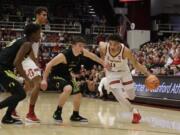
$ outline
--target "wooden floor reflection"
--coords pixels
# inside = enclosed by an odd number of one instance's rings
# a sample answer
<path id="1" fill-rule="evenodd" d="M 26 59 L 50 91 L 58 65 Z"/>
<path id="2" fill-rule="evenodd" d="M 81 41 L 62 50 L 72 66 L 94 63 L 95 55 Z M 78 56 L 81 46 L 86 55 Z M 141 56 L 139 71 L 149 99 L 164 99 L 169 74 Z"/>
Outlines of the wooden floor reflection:
<path id="1" fill-rule="evenodd" d="M 97 99 L 83 98 L 81 108 L 80 114 L 88 118 L 89 122 L 87 123 L 78 123 L 70 122 L 69 118 L 72 112 L 72 103 L 70 98 L 63 109 L 63 118 L 64 122 L 59 125 L 54 122 L 52 118 L 53 111 L 54 111 L 57 105 L 58 93 L 41 93 L 36 107 L 36 112 L 37 116 L 41 119 L 41 124 L 34 124 L 26 123 L 23 125 L 8 125 L 0 124 L 0 135 L 73 135 L 117 135 L 121 135 L 119 134 L 126 135 L 173 135 L 180 134 L 180 119 L 179 112 L 177 111 L 166 109 L 162 109 L 137 105 L 136 106 L 140 111 L 142 115 L 142 120 L 140 124 L 131 124 L 131 114 L 129 113 L 121 106 L 116 102 L 104 101 Z M 28 102 L 29 98 L 27 98 L 19 104 L 17 110 L 24 121 L 24 119 L 28 109 Z M 4 115 L 5 110 L 0 110 L 0 119 Z M 4 94 L 0 94 L 0 100 L 1 100 L 8 95 Z"/>

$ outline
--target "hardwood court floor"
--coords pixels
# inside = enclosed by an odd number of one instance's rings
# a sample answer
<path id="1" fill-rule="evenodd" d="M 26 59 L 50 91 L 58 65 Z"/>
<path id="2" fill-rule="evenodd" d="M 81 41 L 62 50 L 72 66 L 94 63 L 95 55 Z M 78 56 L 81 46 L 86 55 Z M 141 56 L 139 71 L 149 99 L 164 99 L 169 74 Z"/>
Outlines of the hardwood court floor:
<path id="1" fill-rule="evenodd" d="M 71 114 L 72 110 L 72 96 L 67 102 L 63 110 L 63 120 L 64 120 L 63 124 L 59 125 L 54 122 L 52 118 L 53 111 L 54 111 L 57 105 L 58 93 L 41 93 L 36 107 L 36 112 L 37 116 L 41 119 L 41 124 L 34 124 L 26 123 L 23 125 L 8 125 L 0 124 L 0 135 L 176 135 L 180 134 L 180 115 L 179 111 L 176 111 L 168 109 L 162 109 L 137 105 L 134 105 L 139 108 L 143 118 L 140 124 L 131 124 L 130 119 L 130 113 L 127 113 L 125 109 L 116 102 L 104 101 L 97 99 L 83 98 L 81 108 L 80 114 L 88 118 L 90 123 L 76 123 L 70 122 L 69 118 Z M 28 109 L 28 102 L 29 98 L 28 97 L 19 104 L 17 110 L 24 121 L 24 119 Z M 8 95 L 4 94 L 0 94 L 0 100 L 1 100 Z M 0 110 L 0 119 L 5 111 L 6 110 Z"/>

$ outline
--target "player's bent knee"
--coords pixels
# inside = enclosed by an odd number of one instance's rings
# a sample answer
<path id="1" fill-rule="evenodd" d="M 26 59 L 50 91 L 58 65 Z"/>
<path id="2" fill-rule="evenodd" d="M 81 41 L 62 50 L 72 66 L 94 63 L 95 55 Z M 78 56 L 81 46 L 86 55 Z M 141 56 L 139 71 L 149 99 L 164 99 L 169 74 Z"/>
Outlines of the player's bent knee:
<path id="1" fill-rule="evenodd" d="M 128 89 L 130 90 L 126 90 L 126 92 L 128 96 L 128 97 L 130 100 L 134 100 L 136 95 L 135 96 L 135 92 L 134 89 Z"/>
<path id="2" fill-rule="evenodd" d="M 68 85 L 64 87 L 63 92 L 68 93 L 66 94 L 71 94 L 72 92 L 72 86 L 70 85 Z"/>
<path id="3" fill-rule="evenodd" d="M 36 91 L 39 91 L 40 89 L 40 85 L 42 78 L 41 80 L 41 76 L 37 76 L 32 79 L 33 83 L 33 87 L 29 89 L 31 89 L 35 88 Z"/>
<path id="4" fill-rule="evenodd" d="M 37 76 L 32 79 L 32 80 L 34 84 L 40 84 L 41 80 L 42 80 L 41 76 Z"/>
<path id="5" fill-rule="evenodd" d="M 72 94 L 73 96 L 80 97 L 82 96 L 82 92 L 80 90 L 79 92 L 73 93 Z"/>
<path id="6" fill-rule="evenodd" d="M 129 95 L 129 99 L 132 100 L 134 100 L 135 99 L 135 95 Z"/>

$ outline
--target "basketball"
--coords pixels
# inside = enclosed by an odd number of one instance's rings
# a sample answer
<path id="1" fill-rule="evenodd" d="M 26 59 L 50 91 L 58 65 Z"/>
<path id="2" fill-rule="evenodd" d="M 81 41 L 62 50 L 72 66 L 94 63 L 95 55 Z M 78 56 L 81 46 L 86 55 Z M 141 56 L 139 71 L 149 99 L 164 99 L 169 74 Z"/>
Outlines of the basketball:
<path id="1" fill-rule="evenodd" d="M 160 82 L 158 78 L 154 75 L 152 75 L 148 76 L 145 80 L 145 85 L 148 90 L 151 91 L 155 90 L 160 84 Z"/>

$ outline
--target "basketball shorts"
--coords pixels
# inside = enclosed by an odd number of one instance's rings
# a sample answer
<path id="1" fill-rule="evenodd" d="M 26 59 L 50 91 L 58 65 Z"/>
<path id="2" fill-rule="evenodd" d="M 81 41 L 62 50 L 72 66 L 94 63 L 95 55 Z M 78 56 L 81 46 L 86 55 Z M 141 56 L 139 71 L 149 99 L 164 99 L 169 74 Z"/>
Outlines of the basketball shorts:
<path id="1" fill-rule="evenodd" d="M 134 89 L 134 84 L 131 73 L 129 71 L 125 71 L 123 72 L 110 72 L 106 73 L 107 81 L 108 85 L 108 89 L 115 88 L 123 87 L 124 90 Z"/>
<path id="2" fill-rule="evenodd" d="M 29 79 L 32 79 L 38 76 L 41 76 L 41 70 L 40 69 L 30 57 L 27 57 L 24 61 L 23 59 L 22 65 L 25 72 Z"/>
<path id="3" fill-rule="evenodd" d="M 71 85 L 73 89 L 71 95 L 78 94 L 76 93 L 80 93 L 82 92 L 79 87 L 78 82 L 77 84 L 76 80 L 72 80 L 70 81 L 58 76 L 49 76 L 48 81 L 48 90 L 52 90 L 59 91 L 61 93 L 62 93 L 65 86 L 70 85 Z"/>
<path id="4" fill-rule="evenodd" d="M 6 69 L 4 69 L 0 67 L 0 82 L 1 84 L 4 88 L 5 89 L 10 92 L 13 93 L 17 93 L 21 91 L 24 91 L 22 85 L 16 80 L 17 76 L 15 75 L 13 71 Z"/>

